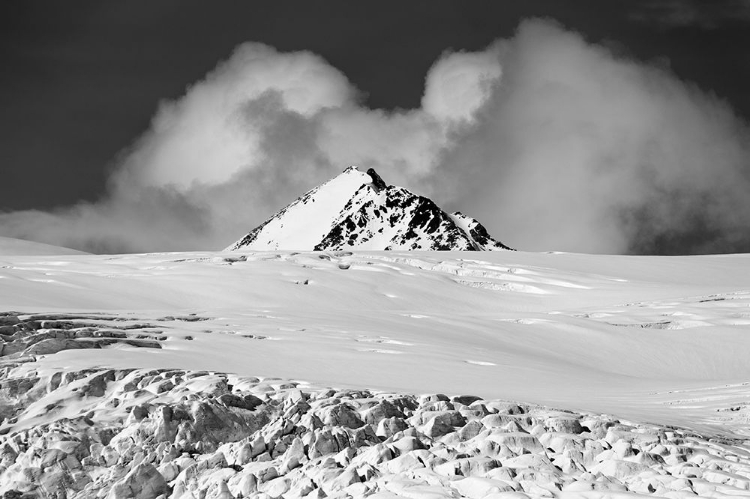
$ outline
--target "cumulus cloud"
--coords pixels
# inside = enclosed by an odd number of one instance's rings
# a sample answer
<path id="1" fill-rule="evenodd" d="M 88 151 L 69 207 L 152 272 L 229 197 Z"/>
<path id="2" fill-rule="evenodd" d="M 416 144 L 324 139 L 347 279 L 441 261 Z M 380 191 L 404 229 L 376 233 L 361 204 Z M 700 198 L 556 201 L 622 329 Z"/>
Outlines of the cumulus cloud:
<path id="1" fill-rule="evenodd" d="M 425 93 L 422 102 L 422 108 L 426 113 L 446 121 L 471 121 L 475 113 L 486 101 L 492 90 L 493 85 L 500 77 L 502 73 L 499 56 L 499 48 L 496 44 L 483 51 L 476 53 L 447 53 L 432 67 L 426 80 Z"/>
<path id="2" fill-rule="evenodd" d="M 426 74 L 424 98 L 419 109 L 391 111 L 369 109 L 361 105 L 357 91 L 340 71 L 309 52 L 282 53 L 261 44 L 245 43 L 179 100 L 161 104 L 148 131 L 119 159 L 102 200 L 48 213 L 29 211 L 0 214 L 0 234 L 100 252 L 157 251 L 224 248 L 307 189 L 337 174 L 350 164 L 376 168 L 387 181 L 433 197 L 438 204 L 476 216 L 498 238 L 519 249 L 618 253 L 750 251 L 750 132 L 725 103 L 660 69 L 616 56 L 549 21 L 533 20 L 521 23 L 515 36 L 475 53 L 446 52 Z"/>
<path id="3" fill-rule="evenodd" d="M 511 243 L 523 248 L 607 252 L 658 252 L 681 253 L 748 250 L 750 218 L 750 131 L 725 103 L 679 80 L 664 70 L 617 58 L 604 48 L 587 44 L 580 36 L 545 22 L 524 22 L 515 38 L 502 44 L 503 81 L 482 110 L 479 124 L 445 155 L 440 168 L 455 178 L 443 187 L 466 211 L 488 217 L 495 232 L 509 234 Z M 458 177 L 473 179 L 462 185 Z M 453 186 L 464 186 L 458 193 Z"/>

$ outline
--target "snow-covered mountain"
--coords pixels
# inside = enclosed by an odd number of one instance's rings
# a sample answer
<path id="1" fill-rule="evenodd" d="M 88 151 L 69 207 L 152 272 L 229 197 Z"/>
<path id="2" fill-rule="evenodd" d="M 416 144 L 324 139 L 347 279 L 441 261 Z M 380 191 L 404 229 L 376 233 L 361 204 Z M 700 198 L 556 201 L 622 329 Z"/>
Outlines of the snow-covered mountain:
<path id="1" fill-rule="evenodd" d="M 468 251 L 509 250 L 507 246 L 492 238 L 479 221 L 458 212 L 449 215 L 429 199 L 415 194 L 405 188 L 387 185 L 373 169 L 362 172 L 352 165 L 338 176 L 311 190 L 274 215 L 227 249 L 268 250 L 336 250 L 356 248 L 363 250 L 409 250 Z"/>

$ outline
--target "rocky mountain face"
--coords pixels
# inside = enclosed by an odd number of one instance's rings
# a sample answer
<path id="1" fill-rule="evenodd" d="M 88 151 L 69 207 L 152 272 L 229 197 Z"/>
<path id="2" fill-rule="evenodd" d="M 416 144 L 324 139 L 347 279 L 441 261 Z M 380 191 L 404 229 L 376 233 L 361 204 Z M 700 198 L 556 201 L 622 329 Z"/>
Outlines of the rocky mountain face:
<path id="1" fill-rule="evenodd" d="M 467 251 L 505 250 L 511 249 L 493 238 L 478 221 L 459 212 L 448 214 L 429 199 L 415 194 L 405 188 L 388 185 L 372 168 L 365 173 L 352 166 L 333 179 L 311 190 L 263 223 L 227 249 L 232 250 L 337 250 L 357 248 L 363 250 L 412 250 Z"/>
<path id="2" fill-rule="evenodd" d="M 0 396 L 0 494 L 4 499 L 61 498 L 147 499 L 334 498 L 492 498 L 700 497 L 746 497 L 750 487 L 750 454 L 743 441 L 703 436 L 684 429 L 623 421 L 601 414 L 579 413 L 472 396 L 420 395 L 307 387 L 296 381 L 177 369 L 91 369 L 39 371 L 34 367 L 37 357 L 73 349 L 102 347 L 97 342 L 121 341 L 155 349 L 164 341 L 154 324 L 137 323 L 114 316 L 25 315 L 1 313 Z M 201 319 L 194 316 L 157 318 L 160 324 Z"/>

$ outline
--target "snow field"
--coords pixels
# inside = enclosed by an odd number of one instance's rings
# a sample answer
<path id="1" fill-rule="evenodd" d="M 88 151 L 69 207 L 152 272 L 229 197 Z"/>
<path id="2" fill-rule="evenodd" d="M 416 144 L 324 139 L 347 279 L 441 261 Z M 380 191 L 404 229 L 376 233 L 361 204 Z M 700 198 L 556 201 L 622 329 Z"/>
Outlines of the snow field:
<path id="1" fill-rule="evenodd" d="M 118 255 L 0 256 L 0 491 L 64 488 L 69 497 L 235 497 L 321 497 L 561 497 L 750 497 L 750 418 L 749 255 L 693 257 L 627 257 L 509 252 L 343 252 L 255 252 Z M 390 431 L 367 421 L 367 412 L 384 401 L 410 400 Z M 550 420 L 577 421 L 562 429 Z M 477 400 L 455 398 L 469 393 Z"/>

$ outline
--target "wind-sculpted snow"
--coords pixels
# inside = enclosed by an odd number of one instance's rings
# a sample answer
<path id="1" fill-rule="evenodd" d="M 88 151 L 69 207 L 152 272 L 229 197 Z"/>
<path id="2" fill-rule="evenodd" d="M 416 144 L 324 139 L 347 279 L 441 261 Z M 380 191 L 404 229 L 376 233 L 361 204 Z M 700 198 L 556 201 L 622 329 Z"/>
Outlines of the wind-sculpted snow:
<path id="1" fill-rule="evenodd" d="M 580 316 L 622 327 L 662 329 L 681 329 L 710 326 L 713 324 L 733 326 L 750 326 L 750 291 L 738 291 L 728 293 L 714 294 L 706 296 L 689 297 L 678 301 L 672 300 L 638 303 L 629 303 L 619 307 L 599 311 L 593 314 L 584 314 Z"/>

